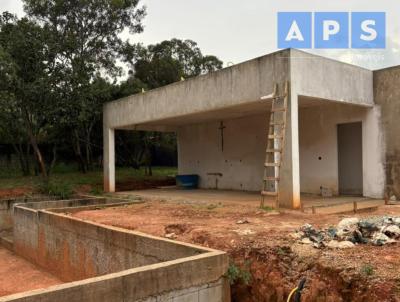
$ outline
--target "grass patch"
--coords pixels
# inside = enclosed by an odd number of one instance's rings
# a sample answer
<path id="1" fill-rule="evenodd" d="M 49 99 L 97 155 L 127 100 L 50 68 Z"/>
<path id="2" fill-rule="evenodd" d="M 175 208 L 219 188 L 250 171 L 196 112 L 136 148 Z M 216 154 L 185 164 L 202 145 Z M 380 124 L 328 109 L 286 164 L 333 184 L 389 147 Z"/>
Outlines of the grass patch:
<path id="1" fill-rule="evenodd" d="M 370 276 L 374 275 L 375 271 L 373 266 L 369 264 L 364 264 L 360 269 L 361 274 L 366 276 Z"/>
<path id="2" fill-rule="evenodd" d="M 273 212 L 276 210 L 272 207 L 268 206 L 264 206 L 259 208 L 262 210 L 268 212 Z"/>
<path id="3" fill-rule="evenodd" d="M 73 195 L 73 191 L 72 186 L 70 183 L 56 183 L 49 181 L 51 182 L 42 183 L 38 188 L 41 193 L 44 194 L 58 197 L 62 199 L 68 199 Z"/>
<path id="4" fill-rule="evenodd" d="M 103 170 L 99 168 L 85 173 L 79 172 L 76 165 L 69 165 L 61 163 L 55 167 L 53 172 L 50 177 L 48 184 L 43 184 L 42 176 L 23 176 L 17 173 L 11 173 L 7 170 L 0 170 L 0 189 L 27 188 L 32 188 L 32 191 L 49 192 L 54 192 L 58 195 L 68 196 L 70 192 L 83 185 L 89 185 L 93 194 L 100 195 L 104 192 L 102 190 L 103 178 Z M 118 182 L 122 182 L 132 180 L 141 180 L 150 179 L 155 180 L 160 179 L 164 179 L 168 176 L 175 176 L 177 172 L 176 167 L 153 167 L 153 176 L 146 176 L 144 168 L 136 170 L 128 167 L 116 167 L 116 178 Z"/>

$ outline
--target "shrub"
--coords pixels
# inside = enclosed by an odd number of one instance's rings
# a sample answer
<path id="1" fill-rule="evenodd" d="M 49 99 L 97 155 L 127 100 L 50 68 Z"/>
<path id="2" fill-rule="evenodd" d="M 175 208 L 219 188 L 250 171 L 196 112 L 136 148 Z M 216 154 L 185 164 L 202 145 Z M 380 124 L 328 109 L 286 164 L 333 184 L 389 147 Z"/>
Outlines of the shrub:
<path id="1" fill-rule="evenodd" d="M 364 264 L 361 268 L 360 270 L 362 274 L 368 276 L 372 276 L 374 273 L 374 269 L 372 265 L 368 264 Z"/>
<path id="2" fill-rule="evenodd" d="M 249 270 L 248 269 L 249 263 L 245 263 L 246 269 L 243 269 L 239 267 L 233 263 L 232 262 L 229 266 L 227 273 L 227 276 L 230 283 L 232 285 L 236 283 L 241 282 L 246 285 L 248 285 L 251 281 L 251 274 Z"/>
<path id="3" fill-rule="evenodd" d="M 39 189 L 41 193 L 61 198 L 62 199 L 66 199 L 70 198 L 73 194 L 73 190 L 71 184 L 63 182 L 57 183 L 59 182 L 55 182 L 47 181 L 49 182 L 45 182 L 40 185 Z"/>

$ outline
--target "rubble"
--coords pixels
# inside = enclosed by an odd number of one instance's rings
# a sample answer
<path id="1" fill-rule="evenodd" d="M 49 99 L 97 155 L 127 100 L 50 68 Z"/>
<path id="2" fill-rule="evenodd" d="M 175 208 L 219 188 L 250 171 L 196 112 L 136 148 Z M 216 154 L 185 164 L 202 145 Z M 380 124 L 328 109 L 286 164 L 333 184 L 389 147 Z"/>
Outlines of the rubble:
<path id="1" fill-rule="evenodd" d="M 367 219 L 351 218 L 346 218 L 341 220 L 336 227 L 330 227 L 326 229 L 320 230 L 315 229 L 312 225 L 308 224 L 303 225 L 298 232 L 291 235 L 292 238 L 296 239 L 303 244 L 309 244 L 316 248 L 321 248 L 326 247 L 336 249 L 351 248 L 358 244 L 371 244 L 377 246 L 394 243 L 400 238 L 400 217 L 394 217 L 385 216 L 381 217 L 372 217 Z"/>
<path id="2" fill-rule="evenodd" d="M 236 230 L 232 230 L 235 232 L 240 235 L 245 235 L 243 236 L 252 235 L 256 234 L 256 232 L 250 229 L 238 229 Z"/>
<path id="3" fill-rule="evenodd" d="M 167 233 L 166 235 L 165 233 L 165 238 L 171 239 L 175 239 L 177 237 L 175 233 Z"/>
<path id="4" fill-rule="evenodd" d="M 329 248 L 336 249 L 334 248 L 343 249 L 348 248 L 352 248 L 356 245 L 355 244 L 349 241 L 343 241 L 331 240 L 326 246 Z"/>

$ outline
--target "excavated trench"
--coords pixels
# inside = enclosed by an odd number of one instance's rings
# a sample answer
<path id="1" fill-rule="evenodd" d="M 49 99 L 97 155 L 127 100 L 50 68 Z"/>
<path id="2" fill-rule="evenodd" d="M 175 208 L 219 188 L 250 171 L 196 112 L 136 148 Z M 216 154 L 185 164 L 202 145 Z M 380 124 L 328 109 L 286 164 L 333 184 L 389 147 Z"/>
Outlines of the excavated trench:
<path id="1" fill-rule="evenodd" d="M 382 280 L 371 275 L 366 271 L 349 269 L 334 265 L 335 259 L 321 259 L 321 255 L 310 255 L 309 251 L 305 251 L 303 246 L 290 247 L 285 246 L 259 250 L 243 249 L 230 253 L 231 262 L 250 275 L 252 279 L 246 283 L 241 277 L 231 285 L 232 302 L 258 302 L 262 301 L 275 302 L 286 302 L 289 293 L 302 278 L 306 278 L 306 284 L 301 296 L 301 302 L 375 302 L 379 301 L 396 302 L 400 299 L 399 287 L 400 283 L 399 279 L 387 280 Z"/>

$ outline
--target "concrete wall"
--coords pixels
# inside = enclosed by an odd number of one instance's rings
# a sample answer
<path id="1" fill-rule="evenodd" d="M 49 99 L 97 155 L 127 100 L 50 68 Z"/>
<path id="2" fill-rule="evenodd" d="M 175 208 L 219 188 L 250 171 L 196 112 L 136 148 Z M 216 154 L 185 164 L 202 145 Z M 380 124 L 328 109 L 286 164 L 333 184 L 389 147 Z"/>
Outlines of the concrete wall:
<path id="1" fill-rule="evenodd" d="M 21 197 L 4 199 L 0 199 L 0 231 L 12 229 L 13 225 L 13 208 L 15 204 L 30 203 L 42 201 L 47 200 L 54 200 L 58 198 L 47 196 L 38 196 L 36 197 Z"/>
<path id="2" fill-rule="evenodd" d="M 178 162 L 179 174 L 196 174 L 200 175 L 200 187 L 214 189 L 230 189 L 256 191 L 260 191 L 262 187 L 263 168 L 263 164 L 265 160 L 265 152 L 267 128 L 269 115 L 266 111 L 264 114 L 229 120 L 224 120 L 224 149 L 222 152 L 222 141 L 219 121 L 203 124 L 197 124 L 179 128 L 178 133 Z M 208 175 L 221 172 L 222 176 Z"/>
<path id="3" fill-rule="evenodd" d="M 384 155 L 382 147 L 383 143 L 383 139 L 382 134 L 379 130 L 379 123 L 380 119 L 379 108 L 370 109 L 348 105 L 332 103 L 304 108 L 300 108 L 299 119 L 300 153 L 300 170 L 301 192 L 319 194 L 321 186 L 332 190 L 334 194 L 338 194 L 338 157 L 337 134 L 337 125 L 343 123 L 362 122 L 363 158 L 363 195 L 369 197 L 378 198 L 382 198 L 384 193 Z"/>
<path id="4" fill-rule="evenodd" d="M 133 233 L 82 221 L 61 215 L 17 206 L 14 215 L 14 251 L 19 255 L 44 268 L 64 281 L 75 281 L 146 265 L 182 258 L 204 253 L 204 250 L 192 248 L 182 245 L 178 245 L 151 237 L 142 237 Z"/>
<path id="5" fill-rule="evenodd" d="M 100 302 L 124 302 L 128 301 L 133 302 L 230 302 L 230 296 L 229 284 L 225 278 L 221 278 L 216 281 L 202 284 L 197 286 L 191 286 L 188 284 L 198 282 L 198 278 L 191 278 L 191 275 L 196 274 L 192 266 L 178 264 L 187 271 L 176 274 L 174 268 L 164 269 L 153 269 L 151 274 L 147 271 L 142 271 L 134 269 L 123 273 L 118 273 L 108 276 L 89 279 L 84 281 L 55 286 L 47 289 L 32 291 L 8 296 L 4 297 L 0 297 L 0 302 Z M 168 290 L 179 284 L 186 283 L 189 287 L 184 289 Z M 165 281 L 158 284 L 157 279 L 164 279 Z M 190 278 L 185 280 L 184 277 Z"/>
<path id="6" fill-rule="evenodd" d="M 226 188 L 250 190 L 259 190 L 261 180 L 256 180 L 261 174 L 257 164 L 259 152 L 264 152 L 261 146 L 254 159 L 244 155 L 248 147 L 240 147 L 236 153 L 221 155 L 216 144 L 215 126 L 219 121 L 233 119 L 227 117 L 221 119 L 222 111 L 229 112 L 234 107 L 248 110 L 252 106 L 253 110 L 248 116 L 257 115 L 260 111 L 254 110 L 260 102 L 260 98 L 272 94 L 275 84 L 283 85 L 286 81 L 290 82 L 286 136 L 282 165 L 280 172 L 279 196 L 283 207 L 300 208 L 299 136 L 298 125 L 298 97 L 305 96 L 373 108 L 373 73 L 369 70 L 291 49 L 277 52 L 212 73 L 170 85 L 141 94 L 134 95 L 105 105 L 103 118 L 104 144 L 104 189 L 108 192 L 115 191 L 114 129 L 130 129 L 172 131 L 179 129 L 180 148 L 183 158 L 178 161 L 182 166 L 179 173 L 197 173 L 202 177 L 201 187 L 216 187 L 209 182 L 216 182 L 206 174 L 218 172 L 223 174 L 219 184 L 220 188 Z M 211 144 L 207 155 L 199 154 L 199 150 L 204 150 L 204 145 L 196 149 L 197 142 L 184 142 L 184 140 L 198 140 Z M 253 141 L 239 131 L 239 141 L 248 142 L 252 146 Z M 249 165 L 236 162 L 241 156 Z M 193 153 L 192 166 L 188 157 Z M 202 162 L 205 166 L 199 168 L 197 162 Z M 243 173 L 243 177 L 234 175 L 233 170 L 238 174 Z M 284 94 L 282 85 L 278 94 Z M 192 136 L 191 133 L 199 133 L 199 136 Z M 210 139 L 203 138 L 210 133 Z M 191 126 L 201 124 L 205 126 Z M 255 128 L 249 125 L 248 129 Z"/>
<path id="7" fill-rule="evenodd" d="M 230 67 L 213 73 L 179 82 L 157 89 L 149 91 L 143 94 L 138 94 L 116 101 L 105 104 L 104 109 L 104 124 L 109 128 L 117 128 L 138 125 L 148 122 L 160 121 L 161 126 L 164 119 L 182 116 L 195 113 L 200 113 L 257 101 L 262 97 L 272 93 L 275 82 L 282 83 L 289 79 L 289 50 L 284 50 Z"/>
<path id="8" fill-rule="evenodd" d="M 63 280 L 72 282 L 48 288 L 0 298 L 0 302 L 11 301 L 31 302 L 35 301 L 82 302 L 163 301 L 224 302 L 230 301 L 229 285 L 224 275 L 228 267 L 228 260 L 226 254 L 218 251 L 147 235 L 135 232 L 88 222 L 62 214 L 55 213 L 50 210 L 37 210 L 42 207 L 57 208 L 56 212 L 68 212 L 68 208 L 61 208 L 67 204 L 78 205 L 79 201 L 62 201 L 15 207 L 14 230 L 14 242 L 15 252 L 56 275 Z"/>
<path id="9" fill-rule="evenodd" d="M 290 54 L 291 58 L 290 63 L 290 69 L 292 84 L 292 91 L 293 95 L 299 95 L 313 97 L 347 103 L 357 104 L 364 106 L 374 106 L 373 85 L 373 72 L 369 70 L 356 66 L 344 63 L 298 50 L 291 49 Z"/>
<path id="10" fill-rule="evenodd" d="M 381 125 L 385 138 L 385 144 L 381 146 L 385 151 L 385 156 L 386 164 L 385 168 L 386 176 L 386 194 L 388 199 L 394 196 L 400 201 L 400 125 L 399 121 L 400 111 L 400 66 L 396 67 L 380 70 L 374 72 L 374 89 L 375 101 L 381 110 Z"/>

